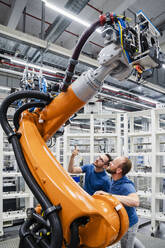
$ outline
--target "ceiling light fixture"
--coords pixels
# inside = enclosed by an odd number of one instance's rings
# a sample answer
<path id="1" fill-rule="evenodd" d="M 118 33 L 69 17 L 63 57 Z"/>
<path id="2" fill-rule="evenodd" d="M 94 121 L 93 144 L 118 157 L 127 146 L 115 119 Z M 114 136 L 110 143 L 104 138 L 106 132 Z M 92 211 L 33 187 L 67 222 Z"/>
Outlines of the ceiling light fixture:
<path id="1" fill-rule="evenodd" d="M 42 0 L 48 8 L 49 8 L 67 17 L 72 20 L 73 20 L 82 25 L 86 27 L 90 27 L 91 24 L 90 23 L 85 21 L 78 17 L 78 15 L 74 15 L 74 14 L 70 12 L 58 7 L 55 5 L 50 3 L 46 0 Z M 96 31 L 96 32 L 101 33 L 102 33 L 101 28 L 97 28 Z"/>
<path id="2" fill-rule="evenodd" d="M 165 64 L 162 64 L 162 66 L 165 70 Z"/>
<path id="3" fill-rule="evenodd" d="M 121 90 L 119 89 L 118 89 L 112 86 L 106 85 L 108 84 L 103 84 L 102 89 L 112 90 L 118 92 Z"/>
<path id="4" fill-rule="evenodd" d="M 42 66 L 30 63 L 26 62 L 28 61 L 23 60 L 13 57 L 2 54 L 0 54 L 0 57 L 8 60 L 15 64 L 18 64 L 23 65 L 30 68 L 34 68 L 38 70 L 41 70 L 43 72 L 49 72 L 53 74 L 60 73 L 64 73 L 64 71 L 57 69 L 57 70 L 53 68 L 49 67 L 51 68 L 45 67 L 45 65 Z"/>
<path id="5" fill-rule="evenodd" d="M 49 72 L 55 74 L 58 72 L 59 72 L 59 71 L 52 69 L 46 68 L 48 67 L 43 67 L 38 65 L 32 64 L 25 61 L 13 58 L 10 58 L 10 61 L 17 64 L 25 65 L 25 66 L 40 70 L 47 72 Z"/>
<path id="6" fill-rule="evenodd" d="M 9 91 L 11 90 L 9 87 L 1 86 L 0 85 L 0 90 Z"/>
<path id="7" fill-rule="evenodd" d="M 87 27 L 91 26 L 89 25 L 91 24 L 81 19 L 76 15 L 75 15 L 72 13 L 68 11 L 63 10 L 65 9 L 60 8 L 55 5 L 50 3 L 46 0 L 42 0 L 48 8 L 49 8 L 69 18 L 70 19 L 71 19 Z"/>
<path id="8" fill-rule="evenodd" d="M 119 109 L 106 106 L 103 106 L 104 110 L 108 111 L 112 111 L 116 112 L 125 113 L 126 111 L 127 110 L 123 110 Z M 111 121 L 115 122 L 112 120 L 111 120 Z"/>
<path id="9" fill-rule="evenodd" d="M 139 92 L 140 91 L 142 91 L 142 86 L 140 84 L 138 87 Z"/>

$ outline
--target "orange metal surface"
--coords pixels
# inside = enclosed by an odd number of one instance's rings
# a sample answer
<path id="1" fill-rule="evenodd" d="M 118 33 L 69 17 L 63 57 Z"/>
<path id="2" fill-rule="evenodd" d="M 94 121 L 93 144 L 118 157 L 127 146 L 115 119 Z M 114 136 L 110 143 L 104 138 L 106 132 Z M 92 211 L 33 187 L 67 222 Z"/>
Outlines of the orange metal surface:
<path id="1" fill-rule="evenodd" d="M 60 93 L 48 106 L 47 105 L 41 113 L 40 117 L 43 121 L 44 119 L 42 137 L 43 135 L 44 140 L 48 140 L 61 126 L 64 123 L 68 120 L 70 116 L 71 116 L 85 105 L 85 103 L 78 98 L 75 94 L 72 89 L 72 86 L 70 86 L 67 91 L 68 92 L 64 92 Z"/>
<path id="2" fill-rule="evenodd" d="M 115 207 L 120 204 L 118 200 L 111 196 L 90 196 L 72 179 L 51 153 L 44 140 L 51 136 L 76 110 L 83 106 L 83 104 L 75 95 L 71 88 L 68 93 L 62 93 L 54 99 L 52 103 L 46 107 L 41 115 L 45 120 L 42 130 L 43 139 L 36 124 L 36 117 L 27 111 L 22 114 L 19 131 L 22 135 L 20 140 L 24 155 L 30 170 L 38 183 L 47 196 L 54 205 L 61 204 L 62 209 L 59 214 L 63 229 L 63 234 L 65 239 L 69 244 L 70 240 L 70 224 L 77 218 L 84 216 L 88 216 L 90 220 L 85 226 L 79 228 L 80 238 L 80 243 L 82 247 L 97 248 L 104 248 L 118 240 L 127 230 L 129 225 L 128 218 L 125 208 L 122 205 L 120 210 L 116 211 Z"/>

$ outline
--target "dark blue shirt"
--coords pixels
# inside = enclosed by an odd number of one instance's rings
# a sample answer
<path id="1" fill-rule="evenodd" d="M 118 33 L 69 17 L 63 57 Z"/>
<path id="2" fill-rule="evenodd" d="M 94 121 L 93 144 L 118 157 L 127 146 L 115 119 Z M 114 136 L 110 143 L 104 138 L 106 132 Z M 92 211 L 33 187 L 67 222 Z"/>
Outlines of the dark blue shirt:
<path id="1" fill-rule="evenodd" d="M 130 180 L 125 176 L 120 179 L 115 181 L 112 178 L 111 184 L 110 193 L 115 195 L 124 195 L 126 196 L 132 193 L 136 193 L 135 187 L 133 182 Z M 127 212 L 129 219 L 129 228 L 138 222 L 138 218 L 135 207 L 132 207 L 124 206 Z"/>
<path id="2" fill-rule="evenodd" d="M 85 180 L 84 189 L 88 194 L 93 195 L 96 191 L 101 190 L 106 191 L 104 192 L 109 192 L 110 190 L 110 184 L 111 184 L 109 176 L 106 174 L 105 170 L 101 172 L 95 172 L 95 166 L 93 164 L 90 164 L 82 166 L 82 170 L 85 174 Z"/>

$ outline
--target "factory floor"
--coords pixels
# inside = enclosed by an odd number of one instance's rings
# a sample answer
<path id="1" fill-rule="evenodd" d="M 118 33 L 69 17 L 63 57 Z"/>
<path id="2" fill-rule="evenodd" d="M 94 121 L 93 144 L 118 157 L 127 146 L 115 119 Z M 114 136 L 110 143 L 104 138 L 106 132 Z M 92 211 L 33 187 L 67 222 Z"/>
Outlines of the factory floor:
<path id="1" fill-rule="evenodd" d="M 150 230 L 150 225 L 147 225 L 139 229 L 138 234 L 137 232 L 137 237 L 145 247 L 146 248 L 165 248 L 165 223 L 161 223 L 160 226 L 159 230 L 155 233 L 155 237 L 151 237 L 149 230 Z M 18 248 L 19 246 L 19 241 L 18 234 L 19 226 L 12 226 L 14 227 L 9 227 L 4 229 L 4 236 L 2 237 L 0 237 L 0 248 Z M 117 243 L 117 244 L 110 246 L 112 248 L 120 248 L 120 243 Z"/>

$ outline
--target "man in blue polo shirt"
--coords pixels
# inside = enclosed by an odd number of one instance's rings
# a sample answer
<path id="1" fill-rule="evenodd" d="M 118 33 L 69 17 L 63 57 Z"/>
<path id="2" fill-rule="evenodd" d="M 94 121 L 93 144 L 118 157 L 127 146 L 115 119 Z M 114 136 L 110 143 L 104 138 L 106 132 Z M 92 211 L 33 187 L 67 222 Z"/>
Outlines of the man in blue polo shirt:
<path id="1" fill-rule="evenodd" d="M 85 173 L 85 178 L 84 189 L 88 194 L 93 195 L 96 191 L 101 190 L 107 192 L 111 191 L 110 190 L 110 179 L 105 170 L 108 166 L 110 161 L 112 160 L 110 155 L 108 154 L 103 154 L 99 156 L 93 164 L 90 164 L 84 165 L 81 167 L 74 166 L 74 159 L 77 154 L 78 156 L 78 149 L 75 147 L 74 151 L 72 153 L 69 164 L 68 168 L 68 172 L 77 174 L 81 173 Z"/>
<path id="2" fill-rule="evenodd" d="M 121 240 L 121 248 L 133 248 L 134 246 L 135 238 L 138 227 L 138 218 L 135 207 L 139 206 L 139 198 L 136 192 L 133 182 L 126 177 L 125 175 L 130 171 L 132 166 L 132 162 L 126 157 L 119 157 L 111 161 L 107 170 L 111 175 L 112 177 L 111 183 L 110 194 L 116 197 L 124 206 L 127 212 L 129 219 L 129 227 L 128 231 L 123 237 Z M 107 194 L 103 191 L 99 191 L 95 193 L 98 194 Z"/>

